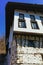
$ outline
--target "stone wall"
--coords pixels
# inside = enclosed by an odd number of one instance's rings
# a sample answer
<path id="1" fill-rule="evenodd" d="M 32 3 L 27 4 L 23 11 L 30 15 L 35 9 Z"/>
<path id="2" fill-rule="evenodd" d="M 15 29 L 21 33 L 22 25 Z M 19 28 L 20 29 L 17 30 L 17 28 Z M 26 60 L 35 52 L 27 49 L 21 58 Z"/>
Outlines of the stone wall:
<path id="1" fill-rule="evenodd" d="M 13 42 L 11 46 L 12 46 L 11 49 L 11 65 L 43 65 L 43 48 L 42 48 L 38 49 L 40 48 L 27 47 L 22 47 L 22 49 L 19 45 L 17 48 L 16 41 L 14 39 Z"/>

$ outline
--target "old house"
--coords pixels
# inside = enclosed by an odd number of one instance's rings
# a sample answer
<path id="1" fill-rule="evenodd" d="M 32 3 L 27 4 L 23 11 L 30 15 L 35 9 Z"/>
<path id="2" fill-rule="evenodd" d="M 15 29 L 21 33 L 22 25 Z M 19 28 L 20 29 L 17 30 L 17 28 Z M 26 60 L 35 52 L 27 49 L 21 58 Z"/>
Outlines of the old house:
<path id="1" fill-rule="evenodd" d="M 11 65 L 43 65 L 43 5 L 35 4 L 20 3 L 12 2 L 8 2 L 6 6 L 6 41 L 8 42 L 6 42 L 8 45 L 9 46 L 7 51 L 8 55 L 8 59 L 9 59 Z"/>

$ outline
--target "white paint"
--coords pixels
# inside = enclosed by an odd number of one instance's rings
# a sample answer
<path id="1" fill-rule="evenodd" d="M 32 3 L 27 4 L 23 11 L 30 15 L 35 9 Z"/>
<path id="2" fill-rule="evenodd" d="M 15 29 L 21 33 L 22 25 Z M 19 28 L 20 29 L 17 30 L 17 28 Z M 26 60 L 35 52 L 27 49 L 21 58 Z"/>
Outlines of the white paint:
<path id="1" fill-rule="evenodd" d="M 31 28 L 30 15 L 28 13 L 24 13 L 26 25 L 27 28 L 18 28 L 18 22 L 19 16 L 19 12 L 15 11 L 14 18 L 14 27 L 13 31 L 25 32 L 32 33 L 38 33 L 43 34 L 43 27 L 39 16 L 41 15 L 37 16 L 39 15 L 35 15 L 35 17 L 39 27 L 39 29 L 33 29 Z"/>

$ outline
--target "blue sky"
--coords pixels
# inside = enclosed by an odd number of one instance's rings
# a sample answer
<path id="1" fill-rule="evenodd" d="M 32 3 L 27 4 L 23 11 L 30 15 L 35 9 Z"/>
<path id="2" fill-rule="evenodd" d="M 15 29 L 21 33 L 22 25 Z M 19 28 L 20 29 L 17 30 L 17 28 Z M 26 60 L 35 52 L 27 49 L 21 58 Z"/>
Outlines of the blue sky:
<path id="1" fill-rule="evenodd" d="M 5 17 L 5 7 L 7 2 L 19 2 L 28 3 L 39 4 L 43 4 L 43 0 L 0 0 L 0 37 L 4 36 L 5 34 L 5 21 L 6 23 L 5 19 L 6 15 Z"/>

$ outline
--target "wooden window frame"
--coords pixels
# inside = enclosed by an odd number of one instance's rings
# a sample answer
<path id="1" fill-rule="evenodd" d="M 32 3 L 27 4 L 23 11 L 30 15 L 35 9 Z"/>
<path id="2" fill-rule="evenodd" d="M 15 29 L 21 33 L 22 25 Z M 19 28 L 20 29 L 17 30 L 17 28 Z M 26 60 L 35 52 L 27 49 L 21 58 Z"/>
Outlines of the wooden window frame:
<path id="1" fill-rule="evenodd" d="M 20 28 L 26 28 L 26 23 L 24 19 L 18 19 L 18 27 Z M 19 22 L 22 22 L 20 23 L 24 22 L 24 27 L 20 26 L 22 27 L 19 26 Z"/>
<path id="2" fill-rule="evenodd" d="M 39 27 L 36 21 L 31 21 L 31 25 L 32 29 L 39 29 Z M 36 28 L 33 28 L 32 26 L 32 22 L 34 24 L 35 23 L 36 24 Z"/>

